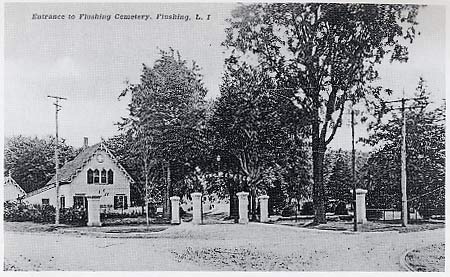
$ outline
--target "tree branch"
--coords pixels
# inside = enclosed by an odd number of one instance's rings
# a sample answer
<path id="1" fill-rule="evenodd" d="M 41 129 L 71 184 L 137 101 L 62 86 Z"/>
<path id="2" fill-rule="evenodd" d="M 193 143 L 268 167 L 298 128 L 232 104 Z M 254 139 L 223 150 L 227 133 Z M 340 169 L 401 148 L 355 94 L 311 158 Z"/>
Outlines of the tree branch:
<path id="1" fill-rule="evenodd" d="M 333 139 L 338 127 L 339 127 L 342 120 L 342 119 L 344 108 L 345 101 L 343 101 L 341 106 L 340 108 L 340 112 L 338 117 L 336 121 L 336 124 L 333 126 L 332 133 L 331 133 L 329 138 L 325 141 L 325 145 L 328 145 L 332 140 Z"/>

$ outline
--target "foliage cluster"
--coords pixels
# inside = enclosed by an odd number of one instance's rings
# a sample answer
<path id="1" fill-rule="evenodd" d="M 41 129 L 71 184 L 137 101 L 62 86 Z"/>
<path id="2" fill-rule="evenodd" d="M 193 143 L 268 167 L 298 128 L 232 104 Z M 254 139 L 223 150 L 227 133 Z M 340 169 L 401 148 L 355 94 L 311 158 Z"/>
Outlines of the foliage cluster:
<path id="1" fill-rule="evenodd" d="M 4 221 L 13 221 L 20 222 L 29 221 L 37 223 L 54 223 L 55 217 L 55 207 L 48 205 L 32 205 L 24 202 L 14 201 L 8 201 L 4 203 Z M 87 212 L 83 209 L 66 208 L 61 210 L 60 217 L 60 223 L 65 224 L 81 226 L 86 224 L 87 220 Z"/>
<path id="2" fill-rule="evenodd" d="M 33 137 L 19 136 L 6 137 L 5 141 L 4 164 L 4 174 L 8 175 L 10 170 L 13 178 L 26 192 L 30 192 L 42 187 L 50 180 L 54 173 L 55 169 L 54 151 L 55 147 L 55 138 L 51 136 L 43 138 Z M 60 165 L 63 165 L 66 161 L 70 161 L 79 153 L 79 149 L 74 149 L 73 147 L 66 144 L 63 138 L 59 143 L 59 155 Z"/>
<path id="3" fill-rule="evenodd" d="M 405 113 L 406 121 L 406 142 L 407 146 L 406 153 L 407 193 L 409 201 L 407 206 L 417 209 L 424 214 L 433 210 L 443 213 L 445 202 L 445 105 L 436 108 L 430 107 L 427 99 L 413 103 Z M 390 112 L 391 116 L 385 123 L 375 125 L 370 136 L 366 142 L 376 147 L 368 159 L 366 181 L 369 191 L 367 198 L 369 207 L 384 208 L 400 208 L 401 190 L 400 182 L 401 178 L 401 133 L 402 119 L 400 114 Z M 422 79 L 416 93 L 416 97 L 429 96 Z"/>

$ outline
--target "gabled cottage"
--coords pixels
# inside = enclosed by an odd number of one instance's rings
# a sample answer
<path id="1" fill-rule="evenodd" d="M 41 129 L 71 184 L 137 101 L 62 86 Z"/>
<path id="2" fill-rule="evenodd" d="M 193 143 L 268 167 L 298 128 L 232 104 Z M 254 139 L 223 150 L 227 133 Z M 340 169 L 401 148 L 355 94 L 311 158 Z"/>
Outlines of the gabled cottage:
<path id="1" fill-rule="evenodd" d="M 71 207 L 78 208 L 82 207 L 87 208 L 87 203 L 86 196 L 95 195 L 101 195 L 100 204 L 101 212 L 116 212 L 126 210 L 130 205 L 130 186 L 134 181 L 113 155 L 102 142 L 91 146 L 87 146 L 87 138 L 85 138 L 85 145 L 83 150 L 71 161 L 66 163 L 59 171 L 58 178 L 60 186 L 60 206 L 66 208 Z M 46 186 L 28 194 L 24 200 L 32 204 L 51 205 L 56 206 L 56 196 L 55 175 Z"/>
<path id="2" fill-rule="evenodd" d="M 11 172 L 9 172 L 9 176 L 5 177 L 4 184 L 4 201 L 11 201 L 16 200 L 26 195 L 26 193 L 17 183 L 11 176 Z"/>

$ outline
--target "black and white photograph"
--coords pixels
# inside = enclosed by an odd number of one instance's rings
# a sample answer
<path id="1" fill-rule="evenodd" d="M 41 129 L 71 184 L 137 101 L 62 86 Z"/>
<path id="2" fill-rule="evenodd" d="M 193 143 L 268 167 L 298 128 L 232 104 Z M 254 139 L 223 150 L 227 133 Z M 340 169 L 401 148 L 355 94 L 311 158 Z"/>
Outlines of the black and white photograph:
<path id="1" fill-rule="evenodd" d="M 172 274 L 231 272 L 331 272 L 438 272 L 445 274 L 446 112 L 449 48 L 449 3 L 442 1 L 363 1 L 229 2 L 58 2 L 2 2 L 3 34 L 2 153 L 3 273 L 68 271 L 97 272 L 164 272 Z"/>

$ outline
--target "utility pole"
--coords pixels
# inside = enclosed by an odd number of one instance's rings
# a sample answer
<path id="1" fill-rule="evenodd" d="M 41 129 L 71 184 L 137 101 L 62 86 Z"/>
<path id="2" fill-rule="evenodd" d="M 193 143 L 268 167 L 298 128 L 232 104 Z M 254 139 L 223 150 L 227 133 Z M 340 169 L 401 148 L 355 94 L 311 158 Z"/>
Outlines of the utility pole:
<path id="1" fill-rule="evenodd" d="M 55 224 L 57 225 L 59 224 L 60 214 L 59 183 L 58 177 L 59 169 L 59 160 L 58 151 L 59 146 L 58 127 L 58 111 L 59 113 L 61 107 L 59 104 L 59 100 L 67 100 L 67 98 L 56 96 L 52 96 L 48 95 L 48 98 L 52 98 L 55 99 L 55 112 L 56 132 L 56 136 L 55 157 L 55 176 L 56 198 L 56 205 Z"/>
<path id="2" fill-rule="evenodd" d="M 355 126 L 354 117 L 354 111 L 353 106 L 352 104 L 351 117 L 351 121 L 352 141 L 352 174 L 353 192 L 354 212 L 353 225 L 353 229 L 356 233 L 357 229 L 357 217 L 356 198 L 356 178 L 355 174 L 356 170 L 355 155 L 355 137 L 354 124 Z"/>
<path id="3" fill-rule="evenodd" d="M 415 108 L 413 107 L 406 107 L 406 101 L 415 101 L 424 100 L 429 97 L 405 98 L 403 90 L 403 97 L 400 99 L 391 101 L 387 101 L 384 103 L 396 103 L 401 102 L 401 108 L 394 108 L 391 110 L 396 110 L 400 109 L 401 111 L 402 120 L 401 133 L 402 137 L 401 148 L 401 186 L 402 198 L 401 196 L 402 208 L 401 213 L 402 227 L 406 227 L 408 223 L 408 217 L 407 194 L 407 183 L 406 160 L 406 119 L 405 108 Z"/>

